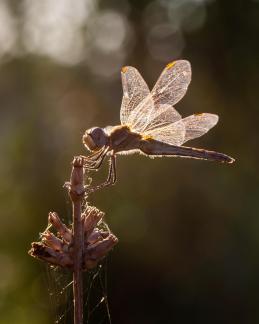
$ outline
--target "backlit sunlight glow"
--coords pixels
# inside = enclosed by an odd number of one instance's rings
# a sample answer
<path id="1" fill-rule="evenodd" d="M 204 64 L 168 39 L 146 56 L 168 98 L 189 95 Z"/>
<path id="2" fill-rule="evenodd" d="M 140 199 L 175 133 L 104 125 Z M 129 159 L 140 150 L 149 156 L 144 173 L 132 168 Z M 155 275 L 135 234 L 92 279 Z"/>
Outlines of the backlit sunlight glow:
<path id="1" fill-rule="evenodd" d="M 183 32 L 193 32 L 203 26 L 206 20 L 206 3 L 214 1 L 215 0 L 155 0 L 148 5 L 144 11 L 143 20 L 144 27 L 146 28 L 146 36 L 148 49 L 150 54 L 154 59 L 166 62 L 169 58 L 170 53 L 173 53 L 174 57 L 180 57 L 185 45 Z"/>
<path id="2" fill-rule="evenodd" d="M 91 0 L 78 0 L 71 5 L 71 1 L 67 0 L 57 0 L 53 1 L 49 0 L 37 1 L 29 0 L 25 0 L 23 4 L 24 21 L 23 40 L 26 48 L 29 52 L 46 55 L 62 63 L 75 64 L 81 61 L 83 57 L 84 40 L 82 30 L 89 17 L 94 11 L 94 2 Z"/>
<path id="3" fill-rule="evenodd" d="M 125 58 L 130 52 L 130 47 L 132 47 L 133 33 L 131 26 L 125 15 L 122 14 L 113 10 L 103 10 L 89 26 L 90 41 L 91 45 L 90 53 L 87 58 L 89 67 L 95 74 L 105 77 L 112 77 L 116 75 L 118 78 L 118 71 L 124 63 Z"/>
<path id="4" fill-rule="evenodd" d="M 6 54 L 19 55 L 31 54 L 49 58 L 62 65 L 86 64 L 94 74 L 106 77 L 117 75 L 121 65 L 125 63 L 126 58 L 134 47 L 134 32 L 130 21 L 123 11 L 98 8 L 98 2 L 94 0 L 77 0 L 71 5 L 71 0 L 44 0 L 40 1 L 24 0 L 20 2 L 20 14 L 16 17 L 9 3 L 5 0 L 0 0 L 0 59 L 6 57 Z M 145 30 L 146 45 L 151 56 L 156 60 L 165 62 L 171 59 L 172 55 L 180 58 L 185 45 L 183 32 L 192 32 L 202 27 L 206 20 L 206 3 L 214 0 L 155 0 L 146 6 L 142 19 Z"/>
<path id="5" fill-rule="evenodd" d="M 0 56 L 4 56 L 6 54 L 11 54 L 14 52 L 16 44 L 17 33 L 16 32 L 16 22 L 8 6 L 6 1 L 2 0 L 0 2 Z"/>
<path id="6" fill-rule="evenodd" d="M 106 53 L 114 52 L 120 50 L 121 47 L 126 37 L 127 31 L 127 23 L 122 15 L 117 12 L 111 10 L 107 10 L 100 13 L 91 27 L 91 31 L 93 36 L 93 45 L 98 49 Z"/>
<path id="7" fill-rule="evenodd" d="M 206 18 L 206 6 L 203 1 L 185 0 L 181 2 L 177 1 L 168 2 L 166 6 L 168 14 L 169 19 L 172 24 L 183 30 L 189 31 L 193 31 L 200 28 L 204 25 Z"/>
<path id="8" fill-rule="evenodd" d="M 184 47 L 184 39 L 180 30 L 176 28 L 172 28 L 171 24 L 159 24 L 151 28 L 147 36 L 147 42 L 148 48 L 151 54 L 155 59 L 165 61 L 170 61 L 173 52 L 174 57 L 179 57 Z"/>

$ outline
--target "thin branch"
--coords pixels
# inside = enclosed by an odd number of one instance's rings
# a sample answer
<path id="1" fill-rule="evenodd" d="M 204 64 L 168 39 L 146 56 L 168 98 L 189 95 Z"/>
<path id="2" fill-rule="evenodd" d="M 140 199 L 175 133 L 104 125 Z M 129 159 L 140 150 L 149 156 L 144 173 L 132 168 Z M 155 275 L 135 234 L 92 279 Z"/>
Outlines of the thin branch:
<path id="1" fill-rule="evenodd" d="M 87 205 L 85 197 L 87 193 L 84 184 L 84 157 L 75 157 L 72 164 L 73 165 L 71 174 L 70 183 L 66 182 L 65 186 L 68 190 L 72 202 L 73 222 L 73 226 L 72 230 L 60 220 L 58 214 L 54 212 L 50 212 L 48 216 L 48 227 L 40 234 L 41 242 L 33 242 L 29 251 L 29 255 L 54 265 L 69 269 L 73 271 L 74 316 L 74 324 L 83 324 L 83 288 L 82 271 L 87 271 L 95 268 L 98 264 L 118 242 L 117 238 L 103 221 L 104 213 L 95 207 Z"/>
<path id="2" fill-rule="evenodd" d="M 82 206 L 82 202 L 84 195 L 84 188 L 83 177 L 84 173 L 83 166 L 83 159 L 79 157 L 75 157 L 73 161 L 73 166 L 70 181 L 69 192 L 72 203 L 73 219 L 73 236 L 74 238 L 73 243 L 74 257 L 73 280 L 74 308 L 74 324 L 83 324 L 83 288 L 82 271 L 83 255 L 84 241 L 83 228 L 81 218 Z"/>

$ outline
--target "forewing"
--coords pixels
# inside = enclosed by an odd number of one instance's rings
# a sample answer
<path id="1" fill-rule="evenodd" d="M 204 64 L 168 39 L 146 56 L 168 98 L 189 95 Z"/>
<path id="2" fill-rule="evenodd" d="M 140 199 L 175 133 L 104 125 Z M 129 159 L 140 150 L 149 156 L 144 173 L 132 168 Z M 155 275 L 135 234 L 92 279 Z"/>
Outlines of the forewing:
<path id="1" fill-rule="evenodd" d="M 177 121 L 181 120 L 181 116 L 172 106 L 168 104 L 164 104 L 156 105 L 156 107 L 153 103 L 153 109 L 151 109 L 145 114 L 148 116 L 146 125 L 143 127 L 142 132 L 147 132 L 152 130 L 156 128 L 160 128 L 168 125 Z"/>
<path id="2" fill-rule="evenodd" d="M 145 82 L 137 70 L 132 67 L 126 67 L 122 69 L 122 80 L 124 96 L 123 97 L 121 109 L 121 123 L 130 125 L 131 129 L 141 133 L 145 133 L 155 129 L 167 126 L 166 131 L 177 126 L 170 126 L 171 124 L 180 120 L 181 116 L 173 107 L 172 105 L 180 100 L 185 94 L 191 79 L 191 71 L 190 62 L 183 60 L 173 62 L 167 65 L 163 71 L 151 93 L 150 92 Z"/>
<path id="3" fill-rule="evenodd" d="M 191 66 L 189 62 L 185 60 L 179 60 L 168 64 L 161 74 L 156 84 L 151 92 L 155 106 L 162 104 L 169 104 L 172 106 L 182 99 L 186 92 L 191 80 Z"/>
<path id="4" fill-rule="evenodd" d="M 203 113 L 199 114 L 195 114 L 183 119 L 182 120 L 185 126 L 185 134 L 184 143 L 190 140 L 201 136 L 208 132 L 209 130 L 217 124 L 218 120 L 219 119 L 217 115 L 208 113 Z"/>
<path id="5" fill-rule="evenodd" d="M 181 120 L 181 116 L 172 105 L 176 103 L 183 97 L 186 92 L 191 79 L 191 67 L 189 61 L 181 60 L 170 63 L 166 66 L 149 96 L 148 96 L 133 110 L 128 119 L 128 121 L 132 128 L 138 132 L 145 133 L 159 127 L 168 126 L 167 130 L 171 128 L 170 124 Z"/>
<path id="6" fill-rule="evenodd" d="M 121 124 L 129 124 L 129 117 L 132 113 L 143 101 L 149 94 L 150 96 L 150 91 L 146 83 L 136 68 L 128 66 L 122 68 L 121 72 L 123 92 L 122 104 L 121 105 L 120 116 Z"/>
<path id="7" fill-rule="evenodd" d="M 154 139 L 159 141 L 173 145 L 179 146 L 183 144 L 185 137 L 185 125 L 182 120 L 172 123 L 168 124 L 168 125 L 153 129 L 144 133 L 145 136 L 150 136 Z"/>
<path id="8" fill-rule="evenodd" d="M 138 106 L 133 110 L 132 111 L 128 117 L 127 122 L 127 123 L 131 128 L 134 131 L 136 131 L 140 133 L 143 133 L 143 131 L 150 122 L 150 115 L 151 117 L 153 110 L 154 112 L 154 103 L 151 94 L 149 94 L 146 98 L 142 100 Z"/>

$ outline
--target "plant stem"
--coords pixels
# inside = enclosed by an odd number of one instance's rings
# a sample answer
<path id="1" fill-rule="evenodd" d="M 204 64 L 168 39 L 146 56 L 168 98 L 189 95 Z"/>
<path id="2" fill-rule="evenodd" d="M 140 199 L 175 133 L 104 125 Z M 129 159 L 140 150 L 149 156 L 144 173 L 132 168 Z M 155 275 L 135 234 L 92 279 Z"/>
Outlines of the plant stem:
<path id="1" fill-rule="evenodd" d="M 73 161 L 73 166 L 71 175 L 70 182 L 69 192 L 72 203 L 73 219 L 73 244 L 74 258 L 73 281 L 74 309 L 74 324 L 83 324 L 83 286 L 82 273 L 83 251 L 84 243 L 83 228 L 81 219 L 82 205 L 82 200 L 84 196 L 84 190 L 83 177 L 84 173 L 83 168 L 83 160 L 79 157 L 75 157 Z"/>

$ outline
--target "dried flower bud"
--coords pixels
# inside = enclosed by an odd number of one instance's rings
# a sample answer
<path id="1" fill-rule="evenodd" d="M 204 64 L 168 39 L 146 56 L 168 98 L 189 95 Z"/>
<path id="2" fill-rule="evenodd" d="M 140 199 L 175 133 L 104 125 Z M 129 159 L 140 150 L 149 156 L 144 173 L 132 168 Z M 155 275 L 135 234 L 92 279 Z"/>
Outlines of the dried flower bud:
<path id="1" fill-rule="evenodd" d="M 100 231 L 96 228 L 89 234 L 89 236 L 87 238 L 86 245 L 92 244 L 95 243 L 100 240 L 103 240 L 103 237 Z"/>
<path id="2" fill-rule="evenodd" d="M 48 216 L 48 221 L 57 231 L 60 237 L 55 236 L 49 229 L 49 226 L 41 235 L 41 242 L 34 242 L 31 249 L 28 253 L 32 256 L 58 266 L 69 268 L 73 268 L 73 258 L 74 252 L 73 237 L 73 233 L 66 225 L 62 223 L 57 213 L 51 211 Z M 118 241 L 118 240 L 110 231 L 108 227 L 104 222 L 100 223 L 104 215 L 105 214 L 97 209 L 98 208 L 88 206 L 81 218 L 82 225 L 84 228 L 84 235 L 85 237 L 83 251 L 84 256 L 83 259 L 83 270 L 87 270 L 92 269 L 97 266 L 98 262 L 103 259 Z"/>
<path id="3" fill-rule="evenodd" d="M 54 235 L 54 234 L 47 230 L 47 231 L 41 234 L 42 241 L 45 245 L 50 247 L 56 251 L 61 251 L 64 244 L 63 244 L 61 240 Z"/>
<path id="4" fill-rule="evenodd" d="M 57 213 L 53 212 L 50 212 L 48 218 L 49 224 L 50 222 L 53 226 L 64 240 L 69 243 L 72 241 L 72 232 L 66 225 L 62 223 Z"/>
<path id="5" fill-rule="evenodd" d="M 84 262 L 86 268 L 90 261 L 88 260 L 100 262 L 99 261 L 118 243 L 118 240 L 116 236 L 112 234 L 109 235 L 109 236 L 101 241 L 99 241 L 94 244 L 89 245 L 85 253 Z"/>
<path id="6" fill-rule="evenodd" d="M 41 243 L 34 242 L 33 244 L 32 242 L 32 247 L 29 251 L 28 254 L 34 257 L 48 262 L 54 265 L 58 265 L 62 267 L 68 267 L 68 268 L 72 267 L 73 263 L 73 261 L 69 254 L 54 251 L 52 248 L 48 247 Z"/>
<path id="7" fill-rule="evenodd" d="M 105 214 L 97 209 L 97 208 L 89 206 L 86 209 L 86 210 L 83 215 L 84 215 L 84 230 L 85 234 L 89 234 L 88 233 L 93 231 L 93 230 L 104 215 Z"/>

